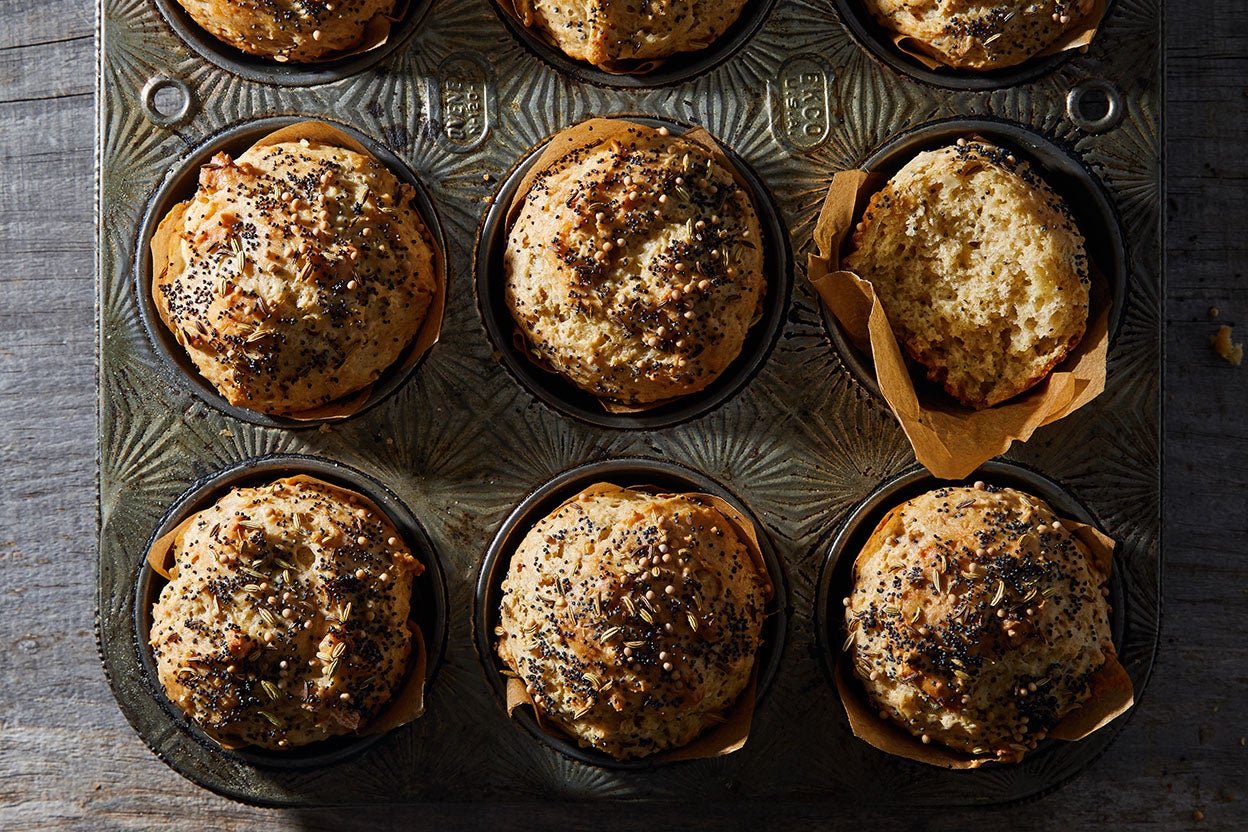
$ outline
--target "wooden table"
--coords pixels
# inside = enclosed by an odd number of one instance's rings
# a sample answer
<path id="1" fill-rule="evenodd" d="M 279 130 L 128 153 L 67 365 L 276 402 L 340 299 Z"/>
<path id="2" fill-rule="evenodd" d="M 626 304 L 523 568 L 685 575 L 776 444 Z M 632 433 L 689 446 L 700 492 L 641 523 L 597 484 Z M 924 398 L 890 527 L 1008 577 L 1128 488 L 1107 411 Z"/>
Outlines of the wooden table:
<path id="1" fill-rule="evenodd" d="M 96 522 L 93 233 L 94 11 L 88 0 L 5 0 L 0 9 L 0 472 L 0 609 L 0 829 L 388 829 L 435 821 L 466 827 L 587 826 L 664 826 L 677 815 L 703 818 L 701 825 L 829 826 L 868 821 L 883 829 L 1024 825 L 1028 828 L 1248 828 L 1248 651 L 1242 633 L 1248 622 L 1248 464 L 1243 418 L 1248 409 L 1248 368 L 1232 368 L 1213 353 L 1207 339 L 1219 325 L 1248 318 L 1248 139 L 1248 6 L 1239 0 L 1175 3 L 1167 22 L 1165 400 L 1165 517 L 1163 635 L 1154 676 L 1126 731 L 1094 767 L 1066 788 L 1037 802 L 998 810 L 894 814 L 847 811 L 834 816 L 823 806 L 608 808 L 581 805 L 480 807 L 459 805 L 348 812 L 263 810 L 235 804 L 191 785 L 158 761 L 125 723 L 103 678 L 93 633 Z"/>

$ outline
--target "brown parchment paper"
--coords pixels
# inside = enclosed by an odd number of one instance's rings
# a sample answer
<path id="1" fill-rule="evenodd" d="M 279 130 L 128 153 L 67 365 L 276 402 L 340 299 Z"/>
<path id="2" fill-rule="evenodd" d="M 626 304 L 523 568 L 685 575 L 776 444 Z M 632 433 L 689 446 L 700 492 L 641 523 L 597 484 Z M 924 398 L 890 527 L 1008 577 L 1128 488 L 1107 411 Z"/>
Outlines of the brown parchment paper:
<path id="1" fill-rule="evenodd" d="M 535 181 L 545 173 L 557 167 L 563 159 L 582 149 L 615 140 L 627 145 L 629 133 L 638 130 L 657 132 L 658 128 L 624 118 L 595 117 L 571 126 L 553 135 L 518 184 L 507 208 L 504 232 L 504 245 Z M 730 173 L 734 181 L 750 195 L 754 191 L 726 155 L 711 133 L 702 127 L 694 127 L 678 134 L 670 127 L 672 134 L 702 146 L 720 166 Z M 620 415 L 641 413 L 661 407 L 702 391 L 694 391 L 685 395 L 659 400 L 641 405 L 629 405 L 609 399 L 593 397 L 608 413 Z M 520 328 L 513 329 L 513 343 L 528 361 L 548 373 L 560 375 L 557 371 L 531 352 Z"/>
<path id="2" fill-rule="evenodd" d="M 427 653 L 421 629 L 415 619 L 409 619 L 407 625 L 412 637 L 408 673 L 387 704 L 372 721 L 355 732 L 356 735 L 371 735 L 385 732 L 406 724 L 422 716 L 425 710 L 424 694 L 427 671 Z M 197 520 L 201 512 L 197 511 L 151 544 L 146 556 L 147 563 L 157 574 L 170 581 L 176 579 L 177 571 L 174 549 L 183 536 Z M 271 484 L 295 485 L 310 484 L 326 490 L 345 500 L 358 502 L 382 517 L 389 517 L 376 504 L 363 494 L 308 475 L 296 475 L 275 480 Z M 246 745 L 223 740 L 210 729 L 196 722 L 197 727 L 225 749 L 237 749 Z"/>
<path id="3" fill-rule="evenodd" d="M 886 753 L 949 769 L 975 769 L 987 763 L 997 762 L 994 758 L 978 757 L 936 743 L 926 744 L 890 719 L 881 719 L 878 709 L 872 707 L 864 690 L 848 665 L 847 654 L 837 647 L 834 669 L 835 683 L 854 735 Z M 1106 655 L 1106 664 L 1089 679 L 1090 696 L 1084 703 L 1066 715 L 1046 733 L 1049 738 L 1077 742 L 1127 711 L 1134 703 L 1132 682 L 1113 651 Z M 1090 525 L 1061 518 L 1061 523 L 1086 547 L 1092 571 L 1107 580 L 1112 569 L 1112 555 L 1115 545 L 1114 540 Z M 837 629 L 838 634 L 843 631 L 843 622 Z M 831 638 L 832 643 L 839 644 L 838 638 Z"/>
<path id="4" fill-rule="evenodd" d="M 312 66 L 339 61 L 375 50 L 383 46 L 388 42 L 394 24 L 401 20 L 406 14 L 411 0 L 398 0 L 393 10 L 388 13 L 379 13 L 366 23 L 359 44 L 349 49 L 335 52 L 314 60 L 306 61 L 293 61 L 284 56 L 251 56 L 270 59 L 277 63 L 288 66 Z"/>
<path id="5" fill-rule="evenodd" d="M 430 219 L 418 208 L 417 212 L 422 220 L 424 236 L 431 249 L 434 272 L 434 294 L 424 318 L 412 342 L 392 364 L 382 370 L 382 376 L 400 374 L 414 366 L 439 339 L 445 308 L 447 287 L 445 256 L 429 225 Z M 345 132 L 327 123 L 315 121 L 305 121 L 283 127 L 256 141 L 248 150 L 282 143 L 306 140 L 353 150 L 384 166 L 365 146 Z M 156 294 L 156 284 L 172 266 L 180 270 L 184 263 L 177 240 L 178 230 L 183 227 L 183 218 L 191 199 L 174 206 L 158 225 L 150 243 L 152 258 L 152 294 Z M 374 382 L 341 398 L 312 409 L 274 415 L 294 421 L 340 420 L 354 415 L 368 403 L 376 387 Z M 176 335 L 177 331 L 168 317 L 163 305 L 152 300 L 166 329 Z"/>
<path id="6" fill-rule="evenodd" d="M 536 25 L 532 0 L 497 0 L 497 7 L 506 15 L 522 26 L 529 35 L 570 60 L 574 60 L 596 68 L 610 75 L 644 75 L 657 69 L 673 58 L 687 55 L 699 50 L 684 52 L 665 58 L 637 59 L 611 59 L 597 64 L 572 58 L 563 49 L 547 32 Z M 708 42 L 702 49 L 710 47 Z"/>
<path id="7" fill-rule="evenodd" d="M 880 390 L 913 447 L 917 460 L 939 479 L 959 479 L 968 475 L 983 462 L 1005 452 L 1014 441 L 1027 441 L 1037 428 L 1058 421 L 1093 400 L 1104 390 L 1111 300 L 1105 278 L 1092 267 L 1088 322 L 1082 341 L 1045 379 L 1025 392 L 993 407 L 977 410 L 963 406 L 942 391 L 918 393 L 906 359 L 870 282 L 840 267 L 841 259 L 851 241 L 854 224 L 872 195 L 884 186 L 887 177 L 861 170 L 839 171 L 834 177 L 813 233 L 817 251 L 808 257 L 808 279 L 840 323 L 849 341 L 873 359 Z"/>
<path id="8" fill-rule="evenodd" d="M 650 760 L 668 762 L 723 756 L 740 750 L 747 742 L 755 706 L 759 668 L 757 658 L 748 681 L 736 703 L 725 715 L 725 721 L 711 728 L 688 744 L 649 756 Z M 747 552 L 765 581 L 767 598 L 774 596 L 774 584 L 761 549 L 754 524 L 731 504 L 714 495 L 683 491 L 680 495 L 718 510 L 746 545 Z M 506 708 L 509 715 L 522 706 L 531 709 L 540 728 L 545 732 L 561 739 L 576 741 L 554 723 L 543 718 L 541 712 L 525 689 L 523 681 L 518 676 L 505 674 L 507 678 L 506 689 Z M 556 513 L 568 505 L 582 498 L 631 490 L 666 496 L 672 492 L 652 486 L 634 486 L 626 488 L 607 482 L 600 482 L 589 486 L 563 502 L 549 514 Z"/>
<path id="9" fill-rule="evenodd" d="M 1084 49 L 1090 45 L 1104 17 L 1106 8 L 1106 0 L 1094 0 L 1093 6 L 1085 16 L 1078 21 L 1053 44 L 1017 65 L 1000 69 L 1009 70 L 1035 59 L 1077 49 Z M 890 41 L 901 51 L 919 62 L 929 69 L 951 69 L 970 72 L 993 70 L 976 70 L 963 67 L 955 67 L 922 49 L 922 42 L 913 37 L 894 33 Z"/>

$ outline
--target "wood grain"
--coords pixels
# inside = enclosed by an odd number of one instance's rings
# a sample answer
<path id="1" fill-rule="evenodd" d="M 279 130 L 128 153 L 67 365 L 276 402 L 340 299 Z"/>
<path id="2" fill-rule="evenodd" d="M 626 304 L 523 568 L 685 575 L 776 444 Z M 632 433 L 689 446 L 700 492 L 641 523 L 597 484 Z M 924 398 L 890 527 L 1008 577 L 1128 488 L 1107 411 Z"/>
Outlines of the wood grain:
<path id="1" fill-rule="evenodd" d="M 1059 792 L 1027 805 L 995 810 L 909 814 L 858 810 L 831 815 L 824 806 L 686 806 L 643 809 L 593 806 L 436 806 L 354 812 L 269 810 L 240 806 L 185 782 L 153 756 L 122 719 L 102 674 L 93 637 L 96 508 L 92 147 L 94 66 L 93 9 L 87 0 L 6 0 L 0 8 L 0 471 L 0 691 L 0 829 L 395 829 L 429 823 L 468 828 L 580 828 L 594 817 L 595 828 L 663 826 L 679 818 L 694 828 L 750 826 L 812 828 L 866 821 L 881 829 L 993 827 L 1022 824 L 1034 829 L 1101 827 L 1115 829 L 1248 828 L 1248 722 L 1248 649 L 1241 634 L 1248 623 L 1248 430 L 1241 419 L 1248 408 L 1248 368 L 1231 368 L 1211 351 L 1207 339 L 1222 322 L 1248 332 L 1248 152 L 1248 6 L 1238 0 L 1198 0 L 1167 15 L 1166 204 L 1167 231 L 1165 405 L 1165 572 L 1163 638 L 1153 680 L 1122 736 L 1090 771 Z"/>

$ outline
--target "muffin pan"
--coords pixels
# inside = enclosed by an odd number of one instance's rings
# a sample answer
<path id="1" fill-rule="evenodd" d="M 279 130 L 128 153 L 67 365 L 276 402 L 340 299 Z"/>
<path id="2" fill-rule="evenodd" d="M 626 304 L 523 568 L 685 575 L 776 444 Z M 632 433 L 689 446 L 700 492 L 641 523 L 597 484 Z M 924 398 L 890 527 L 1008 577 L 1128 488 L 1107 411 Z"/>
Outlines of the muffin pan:
<path id="1" fill-rule="evenodd" d="M 828 546 L 854 508 L 915 463 L 910 447 L 889 411 L 856 380 L 855 356 L 838 348 L 803 272 L 815 220 L 832 174 L 887 152 L 892 139 L 946 120 L 969 119 L 1039 138 L 1028 156 L 1051 144 L 1087 188 L 1084 209 L 1105 220 L 1104 272 L 1115 284 L 1117 322 L 1105 391 L 1095 402 L 1012 447 L 1005 459 L 1073 495 L 1117 542 L 1115 614 L 1121 656 L 1139 697 L 1147 683 L 1157 646 L 1160 563 L 1160 13 L 1157 0 L 1113 4 L 1090 50 L 963 89 L 881 64 L 828 2 L 752 3 L 745 27 L 679 72 L 675 62 L 642 79 L 598 78 L 534 55 L 485 0 L 415 2 L 384 48 L 328 65 L 232 64 L 193 38 L 165 0 L 104 0 L 101 7 L 98 275 L 100 520 L 98 630 L 100 653 L 120 707 L 137 732 L 171 767 L 206 788 L 250 803 L 297 806 L 481 800 L 607 799 L 641 801 L 807 800 L 828 806 L 993 804 L 1033 797 L 1070 780 L 1102 754 L 1126 720 L 1080 741 L 1043 747 L 1020 764 L 954 773 L 891 757 L 853 738 L 828 675 Z M 766 657 L 765 686 L 745 748 L 724 757 L 621 769 L 556 746 L 510 720 L 499 702 L 492 651 L 479 640 L 489 603 L 474 605 L 491 541 L 522 521 L 511 513 L 541 502 L 537 489 L 581 476 L 577 466 L 611 460 L 658 484 L 688 481 L 721 488 L 756 517 L 789 592 L 772 625 L 785 636 Z M 475 243 L 506 177 L 546 136 L 589 117 L 625 113 L 705 128 L 738 156 L 764 201 L 763 218 L 778 236 L 777 267 L 797 274 L 725 396 L 662 422 L 604 425 L 516 375 L 487 303 L 495 284 L 474 267 Z M 281 761 L 249 757 L 202 743 L 153 688 L 143 657 L 145 617 L 155 586 L 142 567 L 146 546 L 168 513 L 218 478 L 242 477 L 276 453 L 282 473 L 310 466 L 410 508 L 423 525 L 445 578 L 445 653 L 420 719 L 358 747 L 314 749 Z M 349 418 L 304 430 L 214 402 L 147 325 L 145 227 L 193 181 L 194 161 L 216 144 L 245 146 L 275 125 L 254 120 L 277 116 L 342 124 L 424 184 L 426 219 L 441 221 L 451 279 L 441 338 L 414 373 L 391 379 L 372 407 Z M 1107 113 L 1096 112 L 1097 89 L 1109 96 Z"/>

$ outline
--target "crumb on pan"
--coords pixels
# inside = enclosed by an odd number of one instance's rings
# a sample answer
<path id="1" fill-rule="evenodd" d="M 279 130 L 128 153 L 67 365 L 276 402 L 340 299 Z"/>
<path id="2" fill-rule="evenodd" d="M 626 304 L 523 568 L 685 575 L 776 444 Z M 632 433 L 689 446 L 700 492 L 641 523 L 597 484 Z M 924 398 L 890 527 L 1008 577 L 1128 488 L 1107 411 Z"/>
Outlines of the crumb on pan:
<path id="1" fill-rule="evenodd" d="M 1210 336 L 1210 342 L 1215 352 L 1233 366 L 1240 366 L 1243 356 L 1243 343 L 1231 342 L 1232 326 L 1222 324 L 1214 335 Z"/>

